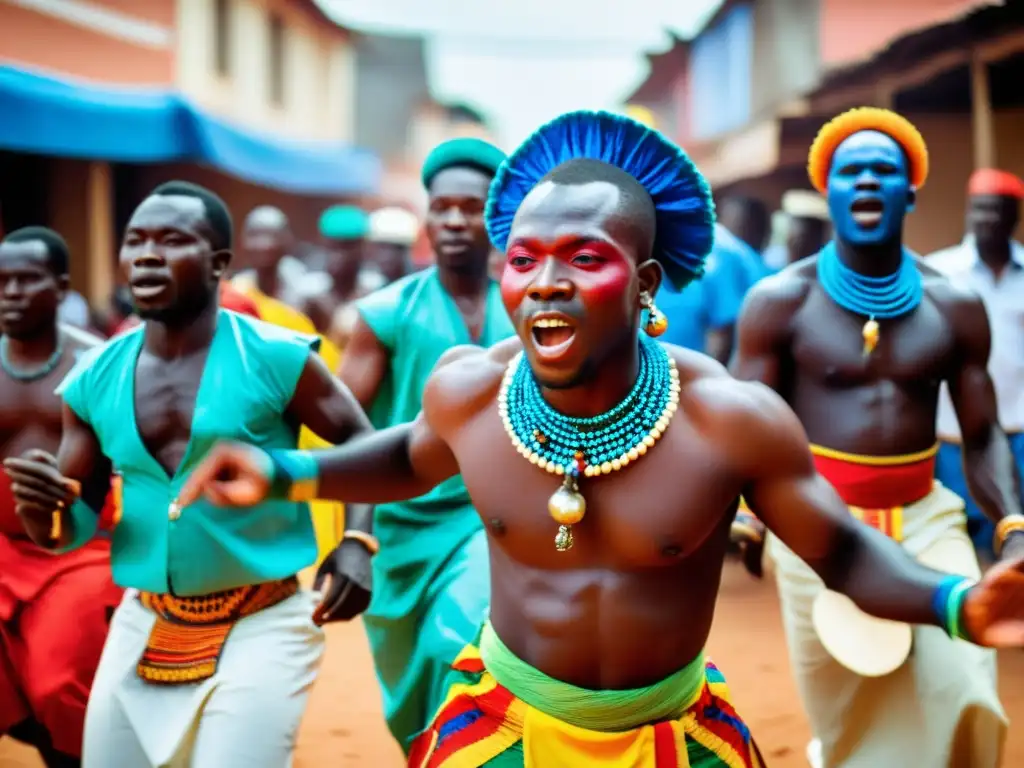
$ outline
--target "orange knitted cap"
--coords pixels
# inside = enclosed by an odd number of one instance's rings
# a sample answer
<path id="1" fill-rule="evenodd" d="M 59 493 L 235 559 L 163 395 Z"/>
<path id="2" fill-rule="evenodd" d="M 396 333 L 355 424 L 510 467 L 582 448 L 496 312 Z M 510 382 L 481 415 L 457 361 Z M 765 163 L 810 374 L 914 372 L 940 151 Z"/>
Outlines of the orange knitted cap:
<path id="1" fill-rule="evenodd" d="M 916 127 L 905 118 L 888 110 L 869 107 L 860 107 L 848 111 L 831 120 L 822 127 L 811 146 L 808 161 L 808 173 L 812 185 L 823 195 L 827 193 L 827 181 L 833 155 L 843 141 L 854 134 L 866 130 L 878 131 L 890 137 L 902 147 L 908 158 L 911 184 L 919 189 L 925 184 L 929 169 L 928 151 L 924 139 Z"/>

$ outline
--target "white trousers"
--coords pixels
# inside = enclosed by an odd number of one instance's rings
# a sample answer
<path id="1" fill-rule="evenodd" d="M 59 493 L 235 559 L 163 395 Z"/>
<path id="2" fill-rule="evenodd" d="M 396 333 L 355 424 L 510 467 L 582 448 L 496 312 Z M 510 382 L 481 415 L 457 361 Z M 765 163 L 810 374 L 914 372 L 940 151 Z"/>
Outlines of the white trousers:
<path id="1" fill-rule="evenodd" d="M 885 677 L 861 678 L 830 657 L 818 638 L 812 622 L 812 605 L 824 586 L 815 573 L 776 537 L 768 538 L 768 554 L 774 562 L 791 663 L 813 734 L 820 740 L 820 745 L 812 743 L 812 751 L 820 753 L 823 768 L 999 768 L 1008 723 L 997 694 L 995 652 L 950 638 L 937 627 L 914 627 L 912 656 L 898 669 Z M 914 558 L 943 541 L 947 558 L 942 570 L 978 579 L 979 566 L 966 531 L 962 500 L 937 482 L 931 494 L 904 508 L 904 549 Z"/>
<path id="2" fill-rule="evenodd" d="M 276 605 L 240 620 L 228 636 L 215 676 L 199 683 L 167 686 L 145 683 L 135 671 L 156 617 L 138 601 L 136 590 L 128 590 L 112 621 L 86 712 L 82 768 L 290 768 L 297 734 L 324 652 L 324 633 L 310 619 L 320 595 L 304 590 Z"/>

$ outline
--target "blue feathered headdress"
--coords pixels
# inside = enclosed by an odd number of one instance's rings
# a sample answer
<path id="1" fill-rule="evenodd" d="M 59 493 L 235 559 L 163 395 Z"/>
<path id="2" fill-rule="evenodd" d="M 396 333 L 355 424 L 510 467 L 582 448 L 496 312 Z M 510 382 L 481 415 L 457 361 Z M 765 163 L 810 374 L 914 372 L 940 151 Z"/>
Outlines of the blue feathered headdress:
<path id="1" fill-rule="evenodd" d="M 662 264 L 670 280 L 679 287 L 702 274 L 706 258 L 713 246 L 715 215 L 711 191 L 705 179 L 684 151 L 657 131 L 631 118 L 603 111 L 578 111 L 564 114 L 539 128 L 501 164 L 491 185 L 485 215 L 487 229 L 494 247 L 506 251 L 513 218 L 525 197 L 544 176 L 567 161 L 580 158 L 595 159 L 615 166 L 633 176 L 650 194 L 656 210 L 656 233 L 653 256 Z"/>

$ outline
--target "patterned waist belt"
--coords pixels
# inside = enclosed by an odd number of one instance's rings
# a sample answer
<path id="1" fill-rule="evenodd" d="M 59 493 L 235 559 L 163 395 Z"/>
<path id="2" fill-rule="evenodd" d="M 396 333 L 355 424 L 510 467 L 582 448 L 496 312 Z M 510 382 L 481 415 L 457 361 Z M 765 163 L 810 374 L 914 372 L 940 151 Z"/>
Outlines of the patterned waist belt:
<path id="1" fill-rule="evenodd" d="M 298 592 L 298 581 L 294 576 L 283 580 L 252 586 L 247 586 L 203 596 L 183 597 L 145 592 L 139 592 L 139 601 L 156 615 L 156 621 L 151 631 L 147 645 L 137 666 L 137 674 L 144 681 L 155 684 L 172 685 L 200 682 L 214 675 L 228 635 L 237 621 L 279 603 Z"/>

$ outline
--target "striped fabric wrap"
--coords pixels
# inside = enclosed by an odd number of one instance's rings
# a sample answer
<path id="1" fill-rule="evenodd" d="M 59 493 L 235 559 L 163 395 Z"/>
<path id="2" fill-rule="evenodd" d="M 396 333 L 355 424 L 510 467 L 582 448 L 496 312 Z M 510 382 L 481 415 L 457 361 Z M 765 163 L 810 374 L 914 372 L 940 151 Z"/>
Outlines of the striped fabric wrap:
<path id="1" fill-rule="evenodd" d="M 192 684 L 214 676 L 223 649 L 231 630 L 237 621 L 279 603 L 298 592 L 298 582 L 295 576 L 282 580 L 238 588 L 210 595 L 186 597 L 140 591 L 139 598 L 141 604 L 157 615 L 147 645 L 137 666 L 137 676 L 148 683 L 164 685 Z"/>
<path id="2" fill-rule="evenodd" d="M 706 660 L 703 680 L 683 713 L 674 719 L 639 724 L 625 731 L 597 731 L 578 727 L 528 705 L 495 679 L 480 656 L 479 641 L 465 648 L 453 665 L 449 693 L 430 727 L 417 738 L 409 755 L 409 768 L 549 768 L 553 766 L 584 766 L 591 768 L 765 768 L 748 729 L 732 707 L 726 682 L 714 663 Z"/>

